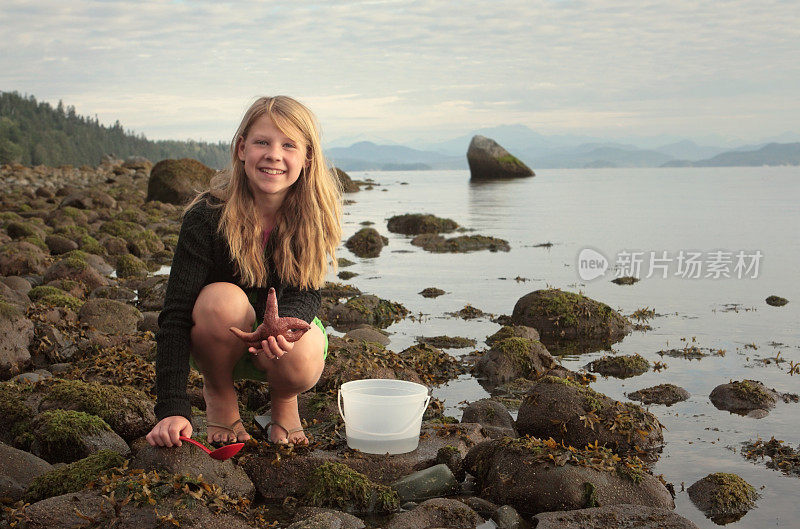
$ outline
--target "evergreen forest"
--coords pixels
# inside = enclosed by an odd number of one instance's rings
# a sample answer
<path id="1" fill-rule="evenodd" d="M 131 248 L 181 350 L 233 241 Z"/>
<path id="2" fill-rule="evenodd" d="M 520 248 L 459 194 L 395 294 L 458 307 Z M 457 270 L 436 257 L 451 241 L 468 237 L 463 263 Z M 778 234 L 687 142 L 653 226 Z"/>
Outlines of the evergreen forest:
<path id="1" fill-rule="evenodd" d="M 97 118 L 77 115 L 74 106 L 66 106 L 60 101 L 55 108 L 47 102 L 37 102 L 34 96 L 24 96 L 16 92 L 0 92 L 0 163 L 19 163 L 30 166 L 43 164 L 50 166 L 73 165 L 98 165 L 106 153 L 122 159 L 131 156 L 142 156 L 154 163 L 166 158 L 193 158 L 213 168 L 222 168 L 228 161 L 228 145 L 222 142 L 214 143 L 168 140 L 150 141 L 144 135 L 125 130 L 118 120 L 111 126 L 102 125 Z"/>

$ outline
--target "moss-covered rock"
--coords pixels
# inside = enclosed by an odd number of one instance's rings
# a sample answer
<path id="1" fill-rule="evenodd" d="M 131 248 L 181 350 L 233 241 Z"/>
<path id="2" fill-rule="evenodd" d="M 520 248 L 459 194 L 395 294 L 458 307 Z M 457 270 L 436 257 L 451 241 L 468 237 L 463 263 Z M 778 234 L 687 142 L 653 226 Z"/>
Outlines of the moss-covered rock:
<path id="1" fill-rule="evenodd" d="M 671 384 L 661 384 L 650 388 L 646 388 L 632 392 L 627 395 L 630 399 L 641 401 L 644 405 L 657 404 L 662 404 L 670 406 L 678 402 L 686 401 L 691 395 L 684 388 Z"/>
<path id="2" fill-rule="evenodd" d="M 488 250 L 492 252 L 502 251 L 506 252 L 510 251 L 510 247 L 507 241 L 493 237 L 481 235 L 466 235 L 449 238 L 445 238 L 440 235 L 433 233 L 424 233 L 415 237 L 411 240 L 411 244 L 417 246 L 421 247 L 425 250 L 434 253 L 465 253 L 477 251 Z"/>
<path id="3" fill-rule="evenodd" d="M 40 410 L 63 409 L 80 411 L 101 417 L 118 434 L 126 440 L 130 441 L 147 433 L 155 422 L 151 400 L 145 393 L 132 387 L 83 382 L 79 380 L 65 380 L 57 379 L 46 386 L 45 395 L 40 404 Z"/>
<path id="4" fill-rule="evenodd" d="M 116 263 L 116 270 L 117 276 L 121 278 L 140 277 L 146 277 L 148 274 L 148 269 L 146 264 L 142 260 L 131 254 L 123 254 L 118 257 Z"/>
<path id="5" fill-rule="evenodd" d="M 45 283 L 59 279 L 69 279 L 79 281 L 83 283 L 91 290 L 108 284 L 108 280 L 103 276 L 89 264 L 90 255 L 80 250 L 73 250 L 63 255 L 44 272 L 44 279 Z"/>
<path id="6" fill-rule="evenodd" d="M 719 525 L 737 521 L 755 506 L 755 501 L 758 497 L 757 490 L 736 474 L 726 473 L 714 473 L 708 475 L 690 486 L 687 491 L 693 503 L 713 521 Z"/>
<path id="7" fill-rule="evenodd" d="M 651 364 L 639 354 L 623 355 L 605 356 L 591 362 L 586 366 L 590 371 L 598 373 L 604 376 L 611 376 L 619 378 L 627 378 L 640 375 L 649 370 Z"/>
<path id="8" fill-rule="evenodd" d="M 51 497 L 79 491 L 91 482 L 115 467 L 121 467 L 126 459 L 120 454 L 110 450 L 103 450 L 69 464 L 53 470 L 35 479 L 26 491 L 25 500 L 32 503 Z"/>
<path id="9" fill-rule="evenodd" d="M 515 178 L 535 176 L 532 170 L 492 139 L 477 134 L 471 141 L 467 153 L 467 157 L 472 180 L 485 180 Z"/>
<path id="10" fill-rule="evenodd" d="M 31 275 L 39 275 L 45 272 L 49 263 L 49 259 L 45 252 L 39 247 L 28 242 L 22 241 L 13 241 L 0 246 L 0 275 L 5 276 L 9 276 L 16 275 L 20 276 Z"/>
<path id="11" fill-rule="evenodd" d="M 440 384 L 446 382 L 455 378 L 465 370 L 455 358 L 431 345 L 425 344 L 420 344 L 409 347 L 399 353 L 400 357 L 406 360 L 407 364 L 418 373 L 423 382 L 427 384 Z"/>
<path id="12" fill-rule="evenodd" d="M 662 425 L 653 414 L 632 403 L 622 403 L 569 379 L 551 376 L 544 376 L 531 386 L 520 407 L 516 425 L 519 433 L 543 438 L 552 437 L 558 441 L 575 446 L 583 446 L 597 442 L 613 449 L 620 454 L 635 453 L 660 447 L 663 443 Z"/>
<path id="13" fill-rule="evenodd" d="M 548 346 L 553 342 L 564 340 L 576 340 L 599 341 L 610 343 L 620 340 L 630 329 L 630 321 L 607 305 L 582 295 L 557 289 L 547 289 L 532 292 L 519 299 L 513 308 L 512 319 L 515 324 L 529 326 L 537 329 L 543 340 Z"/>
<path id="14" fill-rule="evenodd" d="M 103 333 L 110 334 L 132 334 L 136 332 L 138 323 L 142 318 L 141 313 L 134 307 L 122 302 L 101 298 L 95 298 L 85 302 L 79 313 L 79 319 L 81 323 L 92 327 Z"/>
<path id="15" fill-rule="evenodd" d="M 745 443 L 741 451 L 744 456 L 750 460 L 761 460 L 765 458 L 770 458 L 765 465 L 769 468 L 779 470 L 788 475 L 800 477 L 800 447 L 793 449 L 789 444 L 772 437 L 769 441 L 759 439 Z"/>
<path id="16" fill-rule="evenodd" d="M 77 311 L 83 304 L 82 300 L 71 295 L 61 289 L 54 286 L 42 285 L 31 289 L 29 296 L 32 300 L 41 305 L 51 307 L 65 307 Z"/>
<path id="17" fill-rule="evenodd" d="M 476 340 L 469 338 L 455 336 L 455 337 L 439 335 L 441 336 L 423 337 L 417 337 L 417 342 L 439 348 L 459 348 L 474 347 L 476 344 Z"/>
<path id="18" fill-rule="evenodd" d="M 515 325 L 505 325 L 492 335 L 486 338 L 486 344 L 490 346 L 508 338 L 517 337 L 537 341 L 541 340 L 537 331 L 531 327 Z"/>
<path id="19" fill-rule="evenodd" d="M 636 277 L 630 276 L 622 276 L 611 280 L 611 282 L 620 285 L 630 285 L 634 284 L 640 280 Z"/>
<path id="20" fill-rule="evenodd" d="M 31 359 L 29 348 L 34 336 L 34 325 L 23 313 L 21 308 L 0 298 L 0 377 L 8 377 L 18 374 L 27 367 Z"/>
<path id="21" fill-rule="evenodd" d="M 83 412 L 71 410 L 54 409 L 46 411 L 35 417 L 31 424 L 34 438 L 31 448 L 32 453 L 51 463 L 64 462 L 68 463 L 76 461 L 104 449 L 109 449 L 125 455 L 129 454 L 129 449 L 124 440 L 115 434 L 107 423 L 97 416 Z"/>
<path id="22" fill-rule="evenodd" d="M 405 214 L 391 217 L 388 221 L 387 227 L 390 232 L 408 235 L 417 235 L 425 233 L 446 233 L 454 231 L 459 227 L 457 223 L 451 219 L 437 217 L 431 214 Z"/>
<path id="23" fill-rule="evenodd" d="M 0 432 L 0 439 L 12 446 L 25 450 L 29 450 L 33 437 L 30 430 L 31 421 L 35 415 L 35 411 L 28 403 L 25 397 L 31 387 L 25 387 L 13 382 L 0 382 L 0 423 L 4 424 Z"/>
<path id="24" fill-rule="evenodd" d="M 355 182 L 352 179 L 346 172 L 334 166 L 333 171 L 335 175 L 339 181 L 342 187 L 343 193 L 349 193 L 358 192 L 360 189 L 359 185 Z"/>
<path id="25" fill-rule="evenodd" d="M 787 299 L 779 296 L 773 295 L 769 295 L 765 301 L 768 305 L 778 307 L 784 306 L 788 303 Z"/>
<path id="26" fill-rule="evenodd" d="M 435 298 L 447 293 L 443 290 L 435 287 L 428 287 L 419 292 L 419 294 L 426 298 Z"/>
<path id="27" fill-rule="evenodd" d="M 746 414 L 755 410 L 767 410 L 774 408 L 780 396 L 776 391 L 768 388 L 760 381 L 750 380 L 741 380 L 719 385 L 713 389 L 709 397 L 713 405 L 719 409 L 741 414 Z"/>
<path id="28" fill-rule="evenodd" d="M 504 438 L 482 443 L 472 448 L 465 459 L 465 468 L 474 476 L 482 497 L 498 504 L 509 504 L 522 513 L 531 513 L 586 508 L 588 501 L 603 505 L 624 503 L 674 509 L 672 496 L 662 482 L 647 471 L 641 460 L 635 456 L 620 457 L 609 449 L 595 444 L 581 448 L 560 443 L 552 439 L 544 440 L 532 437 Z M 591 484 L 592 494 L 587 494 L 586 482 Z"/>
<path id="29" fill-rule="evenodd" d="M 323 318 L 335 326 L 345 326 L 367 323 L 384 329 L 393 323 L 401 320 L 408 314 L 408 310 L 400 304 L 379 298 L 372 295 L 360 295 L 350 298 L 345 304 L 337 304 L 327 311 Z"/>
<path id="30" fill-rule="evenodd" d="M 324 462 L 308 478 L 308 483 L 304 498 L 306 502 L 312 505 L 337 508 L 349 512 L 391 512 L 397 509 L 398 505 L 397 493 L 387 486 L 379 485 L 372 482 L 364 475 L 340 463 L 332 462 Z"/>
<path id="31" fill-rule="evenodd" d="M 491 348 L 477 359 L 474 370 L 477 375 L 487 384 L 492 387 L 520 378 L 534 379 L 541 375 L 554 372 L 562 376 L 572 373 L 559 365 L 541 342 L 519 337 L 509 337 L 494 343 Z"/>
<path id="32" fill-rule="evenodd" d="M 373 228 L 362 228 L 346 241 L 345 246 L 356 255 L 363 258 L 373 258 L 378 256 L 382 248 L 388 244 L 388 239 L 380 235 L 378 231 Z"/>
<path id="33" fill-rule="evenodd" d="M 146 201 L 156 200 L 177 205 L 185 205 L 193 198 L 198 190 L 208 189 L 210 181 L 216 171 L 196 160 L 185 158 L 181 159 L 166 159 L 159 162 L 152 168 L 148 182 Z"/>

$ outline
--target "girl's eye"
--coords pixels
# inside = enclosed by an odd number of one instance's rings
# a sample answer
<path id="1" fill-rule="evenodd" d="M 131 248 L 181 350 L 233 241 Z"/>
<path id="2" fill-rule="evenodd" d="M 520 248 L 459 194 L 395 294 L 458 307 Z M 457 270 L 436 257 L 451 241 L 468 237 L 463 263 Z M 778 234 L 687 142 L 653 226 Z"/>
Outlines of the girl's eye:
<path id="1" fill-rule="evenodd" d="M 266 145 L 267 143 L 267 141 L 265 140 L 258 140 L 254 143 L 261 145 Z"/>
<path id="2" fill-rule="evenodd" d="M 295 144 L 291 143 L 285 143 L 284 146 L 288 148 L 295 148 Z"/>

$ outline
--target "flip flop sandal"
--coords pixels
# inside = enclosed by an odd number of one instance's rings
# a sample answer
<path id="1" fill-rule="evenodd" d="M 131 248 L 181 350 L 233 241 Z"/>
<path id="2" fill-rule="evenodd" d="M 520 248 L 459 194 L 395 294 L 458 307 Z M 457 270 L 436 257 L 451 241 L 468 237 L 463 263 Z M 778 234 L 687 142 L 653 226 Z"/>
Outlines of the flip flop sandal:
<path id="1" fill-rule="evenodd" d="M 276 426 L 282 429 L 287 432 L 286 441 L 280 442 L 282 441 L 276 441 L 272 443 L 279 444 L 289 444 L 288 438 L 292 433 L 301 432 L 304 430 L 303 427 L 300 427 L 292 429 L 288 429 L 282 425 L 273 421 L 268 423 L 266 429 L 267 435 L 267 439 L 269 439 L 269 430 L 270 426 Z M 302 443 L 303 446 L 308 445 L 308 440 L 306 443 Z"/>
<path id="2" fill-rule="evenodd" d="M 225 425 L 208 421 L 206 423 L 207 427 L 213 427 L 229 431 L 234 435 L 234 439 L 231 441 L 213 441 L 209 438 L 208 440 L 211 445 L 221 444 L 222 445 L 232 443 L 239 442 L 239 436 L 243 434 L 247 434 L 246 430 L 243 425 L 242 419 L 240 418 L 229 425 Z M 237 425 L 240 427 L 237 429 Z"/>

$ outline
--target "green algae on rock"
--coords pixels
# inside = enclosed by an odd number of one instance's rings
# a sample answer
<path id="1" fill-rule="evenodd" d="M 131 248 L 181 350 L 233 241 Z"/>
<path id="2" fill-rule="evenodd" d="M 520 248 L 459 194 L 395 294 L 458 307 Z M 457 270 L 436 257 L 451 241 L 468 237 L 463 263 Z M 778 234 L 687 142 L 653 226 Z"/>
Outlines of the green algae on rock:
<path id="1" fill-rule="evenodd" d="M 598 373 L 604 376 L 611 376 L 619 378 L 627 378 L 640 375 L 649 370 L 651 364 L 639 354 L 625 355 L 605 356 L 589 363 L 587 367 L 590 371 Z"/>
<path id="2" fill-rule="evenodd" d="M 417 337 L 418 342 L 440 348 L 461 348 L 472 347 L 476 345 L 476 339 L 455 336 L 457 337 L 442 336 L 424 337 Z"/>
<path id="3" fill-rule="evenodd" d="M 746 514 L 749 510 L 755 506 L 755 501 L 759 496 L 754 487 L 736 474 L 722 472 L 710 474 L 688 487 L 687 491 L 692 502 L 713 521 L 718 524 L 730 523 L 738 520 Z"/>
<path id="4" fill-rule="evenodd" d="M 494 237 L 479 235 L 460 236 L 449 238 L 445 238 L 440 235 L 433 233 L 424 233 L 415 237 L 411 241 L 412 245 L 421 247 L 425 250 L 434 253 L 465 253 L 486 250 L 493 252 L 502 251 L 506 252 L 510 251 L 510 247 L 507 241 Z"/>
<path id="5" fill-rule="evenodd" d="M 27 404 L 25 396 L 32 392 L 32 387 L 11 382 L 0 382 L 0 421 L 4 425 L 0 432 L 0 439 L 14 447 L 28 451 L 34 438 L 31 433 L 31 421 L 35 415 L 35 411 Z"/>
<path id="6" fill-rule="evenodd" d="M 146 264 L 137 257 L 131 254 L 123 254 L 118 257 L 116 263 L 116 274 L 119 278 L 142 277 L 146 277 L 148 274 L 148 269 Z"/>
<path id="7" fill-rule="evenodd" d="M 308 478 L 304 499 L 308 503 L 315 506 L 333 507 L 348 512 L 391 512 L 396 510 L 398 506 L 398 497 L 396 492 L 389 487 L 374 483 L 366 476 L 341 463 L 333 462 L 324 462 L 315 469 Z"/>
<path id="8" fill-rule="evenodd" d="M 428 287 L 417 293 L 426 298 L 435 298 L 442 295 L 447 294 L 444 290 L 434 287 Z"/>
<path id="9" fill-rule="evenodd" d="M 418 235 L 424 233 L 444 233 L 451 232 L 458 228 L 458 224 L 451 219 L 437 217 L 431 214 L 405 214 L 391 217 L 388 221 L 387 227 L 390 232 L 408 235 Z"/>
<path id="10" fill-rule="evenodd" d="M 25 501 L 32 503 L 54 496 L 80 491 L 103 474 L 116 467 L 122 467 L 126 459 L 118 453 L 110 450 L 102 450 L 84 458 L 49 472 L 36 478 L 26 491 Z"/>
<path id="11" fill-rule="evenodd" d="M 749 460 L 759 460 L 765 457 L 771 458 L 765 465 L 769 468 L 779 470 L 788 475 L 800 477 L 800 447 L 796 450 L 781 441 L 772 437 L 768 442 L 761 439 L 751 442 L 746 442 L 740 452 Z"/>
<path id="12" fill-rule="evenodd" d="M 32 424 L 35 439 L 33 449 L 34 454 L 52 463 L 57 462 L 73 462 L 89 454 L 81 454 L 85 448 L 84 436 L 113 431 L 109 425 L 101 418 L 88 413 L 71 410 L 54 409 L 43 412 L 33 419 Z"/>
<path id="13" fill-rule="evenodd" d="M 607 305 L 582 295 L 557 289 L 546 289 L 532 292 L 520 298 L 515 305 L 511 318 L 514 323 L 535 328 L 549 348 L 550 341 L 573 340 L 585 340 L 609 342 L 619 341 L 630 331 L 630 321 Z"/>
<path id="14" fill-rule="evenodd" d="M 779 296 L 773 295 L 769 295 L 765 301 L 768 305 L 778 307 L 784 306 L 788 303 L 787 299 Z"/>
<path id="15" fill-rule="evenodd" d="M 345 246 L 352 252 L 359 257 L 366 258 L 371 258 L 378 257 L 383 247 L 388 244 L 388 239 L 380 235 L 378 231 L 373 228 L 362 228 L 346 241 Z"/>
<path id="16" fill-rule="evenodd" d="M 670 406 L 678 402 L 686 401 L 691 395 L 686 390 L 678 386 L 671 384 L 661 384 L 653 387 L 646 388 L 632 392 L 627 395 L 629 399 L 641 401 L 644 405 L 657 404 L 663 404 Z"/>

